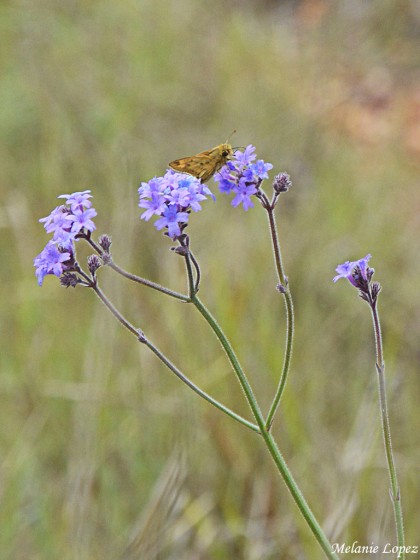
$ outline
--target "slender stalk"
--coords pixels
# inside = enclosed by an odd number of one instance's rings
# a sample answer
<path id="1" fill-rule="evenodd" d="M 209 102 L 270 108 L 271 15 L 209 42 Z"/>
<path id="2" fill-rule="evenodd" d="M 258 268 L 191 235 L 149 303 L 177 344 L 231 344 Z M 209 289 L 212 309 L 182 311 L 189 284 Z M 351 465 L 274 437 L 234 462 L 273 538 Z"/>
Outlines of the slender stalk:
<path id="1" fill-rule="evenodd" d="M 312 532 L 328 559 L 333 560 L 338 560 L 338 555 L 334 552 L 331 544 L 317 521 L 299 488 L 296 483 L 279 449 L 271 433 L 264 426 L 260 428 L 265 443 L 286 485 L 292 496 L 302 515 L 308 524 Z M 264 422 L 263 417 L 261 422 Z"/>
<path id="2" fill-rule="evenodd" d="M 192 264 L 193 264 L 196 271 L 196 279 L 194 285 L 194 292 L 197 292 L 199 289 L 199 287 L 201 279 L 201 273 L 200 268 L 198 262 L 191 251 L 189 251 L 189 255 L 191 259 Z"/>
<path id="3" fill-rule="evenodd" d="M 146 279 L 133 274 L 126 271 L 113 262 L 110 254 L 106 253 L 107 257 L 106 261 L 106 265 L 113 269 L 114 271 L 128 279 L 135 282 L 151 288 L 181 301 L 188 302 L 189 298 L 185 295 L 172 290 L 152 281 Z M 105 253 L 99 245 L 92 240 L 90 236 L 84 236 L 84 238 L 101 257 L 104 257 Z"/>
<path id="4" fill-rule="evenodd" d="M 262 418 L 262 414 L 250 384 L 238 359 L 230 343 L 215 319 L 203 304 L 197 296 L 195 288 L 196 284 L 194 280 L 191 263 L 191 255 L 189 251 L 185 255 L 185 261 L 188 280 L 190 301 L 198 310 L 210 326 L 224 349 L 237 377 L 256 420 L 260 417 Z"/>
<path id="5" fill-rule="evenodd" d="M 189 299 L 190 303 L 192 301 L 191 299 L 195 294 L 197 290 L 196 289 L 197 281 L 194 281 L 194 275 L 193 275 L 191 254 L 189 249 L 185 255 L 185 262 L 187 273 L 188 283 L 189 295 Z"/>
<path id="6" fill-rule="evenodd" d="M 393 505 L 396 529 L 397 545 L 400 552 L 399 559 L 404 560 L 405 556 L 405 541 L 402 509 L 400 491 L 393 454 L 386 392 L 385 367 L 383 358 L 382 339 L 380 324 L 376 301 L 370 304 L 375 334 L 376 352 L 376 356 L 377 360 L 376 365 L 377 376 L 382 429 L 386 457 L 391 487 L 391 497 Z"/>
<path id="7" fill-rule="evenodd" d="M 117 319 L 122 325 L 134 335 L 139 338 L 141 334 L 140 330 L 136 328 L 127 320 L 125 318 L 105 295 L 103 291 L 99 287 L 96 282 L 91 283 L 91 287 L 102 302 L 108 309 Z"/>
<path id="8" fill-rule="evenodd" d="M 285 288 L 288 283 L 288 281 L 284 271 L 284 266 L 283 266 L 281 253 L 276 224 L 274 212 L 274 208 L 270 205 L 271 206 L 266 207 L 268 217 L 271 236 L 276 269 L 278 275 L 279 281 Z"/>
<path id="9" fill-rule="evenodd" d="M 245 374 L 233 349 L 216 320 L 215 319 L 199 299 L 195 293 L 191 298 L 191 302 L 201 314 L 207 322 L 215 334 L 221 344 L 227 355 L 237 377 L 242 388 L 254 416 L 260 428 L 264 427 L 264 422 L 261 427 L 261 423 L 257 420 L 263 418 L 262 414 L 250 384 Z"/>
<path id="10" fill-rule="evenodd" d="M 330 560 L 337 560 L 338 556 L 333 552 L 332 547 L 309 507 L 305 499 L 295 481 L 272 435 L 266 426 L 264 418 L 256 400 L 254 394 L 250 385 L 229 342 L 217 322 L 195 294 L 191 298 L 191 302 L 203 316 L 210 326 L 227 354 L 244 392 L 257 424 L 264 441 L 280 473 L 296 504 L 318 542 Z"/>
<path id="11" fill-rule="evenodd" d="M 275 264 L 280 286 L 280 291 L 284 296 L 286 312 L 286 338 L 283 365 L 279 380 L 278 386 L 272 403 L 269 410 L 266 421 L 266 428 L 270 430 L 285 387 L 290 366 L 292 354 L 294 331 L 294 319 L 293 302 L 289 286 L 288 280 L 284 272 L 281 253 L 280 245 L 278 237 L 273 204 L 266 206 L 272 242 Z"/>
<path id="12" fill-rule="evenodd" d="M 188 302 L 189 300 L 188 296 L 177 292 L 172 290 L 152 281 L 143 278 L 130 273 L 126 271 L 117 265 L 111 260 L 108 264 L 113 270 L 128 279 L 146 286 L 177 299 L 182 300 L 180 301 Z"/>
<path id="13" fill-rule="evenodd" d="M 196 385 L 178 369 L 175 365 L 171 363 L 159 349 L 145 337 L 144 333 L 140 329 L 136 329 L 118 310 L 111 302 L 95 282 L 90 285 L 105 306 L 106 306 L 122 325 L 130 331 L 139 341 L 147 346 L 174 374 L 184 383 L 205 400 L 235 420 L 255 432 L 260 433 L 260 429 L 253 423 L 245 419 L 212 397 Z"/>

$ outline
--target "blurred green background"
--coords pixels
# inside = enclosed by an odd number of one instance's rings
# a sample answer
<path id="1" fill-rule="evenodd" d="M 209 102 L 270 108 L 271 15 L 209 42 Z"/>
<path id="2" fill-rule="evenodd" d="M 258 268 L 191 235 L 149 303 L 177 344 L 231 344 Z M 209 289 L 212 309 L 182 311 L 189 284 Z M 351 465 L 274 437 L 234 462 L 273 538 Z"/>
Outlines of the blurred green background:
<path id="1" fill-rule="evenodd" d="M 291 373 L 274 429 L 280 448 L 316 516 L 333 542 L 394 543 L 394 530 L 378 411 L 370 310 L 344 281 L 332 284 L 336 264 L 372 253 L 376 279 L 384 285 L 380 300 L 393 439 L 405 516 L 407 544 L 419 545 L 420 384 L 419 379 L 419 231 L 420 77 L 418 58 L 420 10 L 414 1 L 337 2 L 315 1 L 86 1 L 19 0 L 1 2 L 0 168 L 1 280 L 0 547 L 2 559 L 317 559 L 323 556 L 258 438 L 193 395 L 123 329 L 87 289 L 63 290 L 53 276 L 39 289 L 31 263 L 48 239 L 38 221 L 57 205 L 57 195 L 92 188 L 98 232 L 112 235 L 114 261 L 133 272 L 183 292 L 186 286 L 182 260 L 170 251 L 171 242 L 150 224 L 139 220 L 136 191 L 139 182 L 164 173 L 168 161 L 223 143 L 235 127 L 234 145 L 255 144 L 259 156 L 293 177 L 293 187 L 278 205 L 278 221 L 285 265 L 295 302 L 296 334 Z M 284 305 L 278 295 L 266 219 L 259 205 L 246 213 L 221 195 L 191 218 L 188 231 L 203 274 L 201 296 L 231 338 L 265 411 L 269 407 L 283 359 Z M 105 268 L 99 278 L 112 301 L 193 380 L 235 410 L 250 417 L 241 392 L 222 351 L 202 320 L 187 306 L 128 282 Z"/>

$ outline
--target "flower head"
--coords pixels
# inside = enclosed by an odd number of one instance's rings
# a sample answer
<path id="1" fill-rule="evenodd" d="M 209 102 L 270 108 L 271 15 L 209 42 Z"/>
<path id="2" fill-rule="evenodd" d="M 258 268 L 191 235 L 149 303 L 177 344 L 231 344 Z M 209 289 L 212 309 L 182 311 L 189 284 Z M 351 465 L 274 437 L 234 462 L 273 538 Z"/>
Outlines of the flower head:
<path id="1" fill-rule="evenodd" d="M 138 190 L 139 196 L 139 206 L 145 209 L 140 218 L 148 221 L 153 215 L 160 216 L 154 225 L 159 230 L 167 227 L 167 235 L 173 239 L 179 236 L 188 223 L 189 213 L 201 210 L 201 202 L 209 197 L 215 198 L 206 185 L 202 184 L 200 180 L 190 175 L 168 170 L 164 177 L 155 177 L 148 182 L 142 182 Z"/>
<path id="2" fill-rule="evenodd" d="M 66 200 L 66 204 L 71 210 L 73 212 L 77 210 L 82 211 L 87 208 L 91 208 L 92 202 L 88 199 L 92 198 L 90 189 L 85 191 L 72 193 L 71 195 L 66 194 L 58 196 L 58 198 L 62 198 Z"/>
<path id="3" fill-rule="evenodd" d="M 234 155 L 234 159 L 230 160 L 214 177 L 215 181 L 219 183 L 219 191 L 227 193 L 234 193 L 235 195 L 231 204 L 235 207 L 242 204 L 245 210 L 254 206 L 250 196 L 257 194 L 259 186 L 263 180 L 268 178 L 268 171 L 272 169 L 272 164 L 259 160 L 254 163 L 256 158 L 254 146 L 248 145 L 243 151 L 237 150 Z"/>
<path id="4" fill-rule="evenodd" d="M 367 264 L 371 257 L 369 253 L 363 258 L 353 262 L 347 261 L 336 268 L 337 275 L 333 279 L 334 282 L 341 278 L 345 278 L 354 286 L 359 290 L 360 297 L 366 301 L 373 308 L 376 304 L 377 298 L 381 288 L 380 284 L 376 282 L 371 282 L 374 271 L 374 269 L 370 268 Z"/>
<path id="5" fill-rule="evenodd" d="M 74 244 L 82 234 L 94 231 L 96 227 L 92 219 L 98 214 L 92 206 L 90 191 L 82 191 L 58 196 L 66 200 L 64 204 L 56 207 L 48 216 L 39 220 L 44 226 L 46 232 L 52 234 L 52 238 L 41 253 L 34 260 L 35 271 L 39 285 L 42 285 L 44 277 L 48 274 L 59 276 L 69 269 L 74 257 Z"/>
<path id="6" fill-rule="evenodd" d="M 72 259 L 72 253 L 64 250 L 60 250 L 55 243 L 50 240 L 43 250 L 34 260 L 34 265 L 36 269 L 35 273 L 37 277 L 39 286 L 41 286 L 46 275 L 53 274 L 58 277 L 67 269 L 66 263 Z"/>
<path id="7" fill-rule="evenodd" d="M 57 207 L 46 217 L 38 220 L 44 223 L 44 227 L 47 233 L 53 233 L 53 242 L 62 247 L 71 247 L 76 238 L 77 234 L 94 231 L 96 227 L 92 220 L 97 214 L 96 210 L 90 206 L 93 204 L 88 200 L 91 196 L 89 191 L 77 192 L 70 195 L 61 195 L 57 198 L 66 198 L 66 204 Z"/>
<path id="8" fill-rule="evenodd" d="M 374 269 L 369 267 L 367 263 L 370 259 L 372 255 L 368 254 L 363 258 L 353 262 L 347 261 L 336 268 L 337 275 L 333 279 L 334 282 L 341 278 L 345 278 L 354 286 L 359 290 L 359 296 L 368 303 L 373 310 L 376 305 L 381 286 L 378 282 L 372 282 L 372 278 L 374 273 Z"/>
<path id="9" fill-rule="evenodd" d="M 336 270 L 337 274 L 332 281 L 336 282 L 339 278 L 346 278 L 354 287 L 360 288 L 361 282 L 365 283 L 369 283 L 374 271 L 373 269 L 369 268 L 367 264 L 371 257 L 369 253 L 363 258 L 353 262 L 347 261 L 344 263 L 337 266 Z"/>

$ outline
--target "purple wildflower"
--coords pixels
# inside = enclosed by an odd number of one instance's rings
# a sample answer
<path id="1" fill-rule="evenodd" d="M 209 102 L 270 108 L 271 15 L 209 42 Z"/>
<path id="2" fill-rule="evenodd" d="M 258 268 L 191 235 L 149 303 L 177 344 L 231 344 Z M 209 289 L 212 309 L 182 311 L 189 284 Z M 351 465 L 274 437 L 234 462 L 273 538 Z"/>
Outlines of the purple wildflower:
<path id="1" fill-rule="evenodd" d="M 236 195 L 232 201 L 232 206 L 236 207 L 242 203 L 245 211 L 254 206 L 254 205 L 250 197 L 257 192 L 255 185 L 251 183 L 247 183 L 245 180 L 241 179 L 235 190 Z"/>
<path id="2" fill-rule="evenodd" d="M 253 145 L 250 144 L 245 148 L 243 152 L 239 150 L 235 152 L 235 159 L 238 165 L 244 167 L 248 165 L 254 161 L 256 157 L 254 153 L 256 149 Z"/>
<path id="3" fill-rule="evenodd" d="M 257 194 L 259 186 L 263 180 L 268 178 L 268 172 L 273 167 L 271 163 L 266 163 L 262 160 L 254 161 L 256 158 L 254 146 L 248 145 L 243 151 L 237 150 L 234 155 L 234 159 L 228 162 L 214 177 L 215 181 L 219 183 L 219 191 L 226 193 L 234 193 L 235 195 L 231 203 L 235 207 L 242 203 L 244 209 L 247 210 L 254 206 L 250 196 Z"/>
<path id="4" fill-rule="evenodd" d="M 363 258 L 353 262 L 347 261 L 344 263 L 337 266 L 336 270 L 337 274 L 332 281 L 337 282 L 337 280 L 341 278 L 346 278 L 354 287 L 360 288 L 360 282 L 369 283 L 373 273 L 373 269 L 370 269 L 367 264 L 371 257 L 371 255 L 369 254 Z"/>
<path id="5" fill-rule="evenodd" d="M 189 214 L 191 210 L 195 212 L 201 210 L 201 202 L 210 196 L 214 199 L 214 195 L 210 191 L 207 186 L 203 185 L 200 180 L 192 176 L 176 172 L 170 169 L 163 177 L 155 177 L 148 182 L 142 182 L 138 190 L 139 196 L 139 207 L 147 209 L 141 216 L 142 219 L 148 220 L 154 215 L 161 216 L 154 224 L 158 230 L 166 227 L 168 236 L 174 239 L 180 235 L 188 222 Z"/>
<path id="6" fill-rule="evenodd" d="M 168 235 L 173 239 L 181 234 L 180 224 L 187 224 L 189 215 L 187 212 L 179 212 L 176 205 L 172 205 L 166 207 L 161 218 L 158 219 L 155 223 L 155 227 L 159 230 L 164 227 L 168 227 Z"/>
<path id="7" fill-rule="evenodd" d="M 53 274 L 59 276 L 69 268 L 62 265 L 74 256 L 74 244 L 83 233 L 95 231 L 95 225 L 92 219 L 98 214 L 92 206 L 90 190 L 71 194 L 60 195 L 58 198 L 65 198 L 65 204 L 57 207 L 46 217 L 39 220 L 43 224 L 47 233 L 52 234 L 52 239 L 40 254 L 35 259 L 34 264 L 39 285 L 41 285 L 46 274 Z"/>
<path id="8" fill-rule="evenodd" d="M 57 198 L 66 198 L 66 204 L 56 207 L 49 216 L 38 220 L 43 223 L 47 233 L 53 233 L 53 242 L 59 245 L 69 246 L 75 239 L 77 234 L 83 230 L 91 232 L 95 230 L 95 225 L 91 219 L 97 215 L 96 210 L 90 206 L 93 204 L 87 199 L 91 197 L 90 191 L 84 191 L 75 193 L 68 195 L 61 195 Z"/>
<path id="9" fill-rule="evenodd" d="M 39 286 L 41 286 L 46 275 L 53 274 L 58 277 L 66 270 L 66 265 L 64 264 L 72 258 L 72 254 L 68 251 L 60 250 L 55 243 L 50 240 L 43 250 L 34 260 L 34 265 L 36 269 L 35 273 L 37 277 Z"/>
<path id="10" fill-rule="evenodd" d="M 66 205 L 70 207 L 71 211 L 73 212 L 77 210 L 81 211 L 84 209 L 90 208 L 92 206 L 92 202 L 88 199 L 92 198 L 90 189 L 85 191 L 72 193 L 71 195 L 66 194 L 58 196 L 58 198 L 62 198 L 66 200 Z"/>
<path id="11" fill-rule="evenodd" d="M 76 209 L 71 216 L 72 226 L 72 233 L 77 234 L 83 229 L 90 232 L 92 232 L 97 228 L 92 220 L 97 214 L 96 210 L 93 207 L 85 210 Z"/>
<path id="12" fill-rule="evenodd" d="M 273 165 L 269 163 L 266 163 L 262 160 L 258 160 L 256 163 L 251 165 L 250 168 L 255 176 L 260 179 L 268 179 L 268 171 L 272 169 Z"/>
<path id="13" fill-rule="evenodd" d="M 148 221 L 154 214 L 158 215 L 162 215 L 167 205 L 164 197 L 162 193 L 157 192 L 153 190 L 150 190 L 150 199 L 142 198 L 142 194 L 140 197 L 139 207 L 146 208 L 146 211 L 141 215 L 141 219 Z"/>
<path id="14" fill-rule="evenodd" d="M 353 262 L 347 261 L 336 268 L 337 275 L 333 279 L 334 282 L 341 278 L 345 278 L 355 287 L 359 290 L 359 296 L 371 306 L 372 310 L 375 308 L 379 294 L 381 290 L 381 285 L 377 282 L 372 282 L 372 277 L 374 273 L 374 269 L 369 267 L 367 263 L 370 259 L 372 255 L 368 254 L 363 258 Z"/>

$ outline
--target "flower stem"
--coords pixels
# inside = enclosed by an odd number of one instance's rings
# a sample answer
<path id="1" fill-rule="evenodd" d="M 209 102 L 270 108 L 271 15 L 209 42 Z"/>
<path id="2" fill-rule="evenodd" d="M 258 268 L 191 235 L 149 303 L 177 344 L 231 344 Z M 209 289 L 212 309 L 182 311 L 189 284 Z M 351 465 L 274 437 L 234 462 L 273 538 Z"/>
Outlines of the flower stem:
<path id="1" fill-rule="evenodd" d="M 199 265 L 192 252 L 190 250 L 189 255 L 196 271 L 196 279 L 194 285 L 194 292 L 197 292 L 199 289 L 201 278 L 201 273 Z"/>
<path id="2" fill-rule="evenodd" d="M 338 555 L 334 552 L 332 547 L 321 527 L 317 521 L 299 488 L 296 483 L 279 449 L 271 433 L 264 426 L 261 432 L 265 443 L 285 483 L 302 515 L 308 524 L 312 532 L 328 559 L 333 560 L 338 560 Z"/>
<path id="3" fill-rule="evenodd" d="M 189 296 L 189 301 L 192 302 L 192 297 L 195 295 L 196 291 L 197 281 L 194 281 L 194 278 L 192 266 L 192 262 L 194 262 L 191 257 L 191 253 L 189 249 L 188 251 L 185 255 L 185 262 L 187 273 L 188 282 Z"/>
<path id="4" fill-rule="evenodd" d="M 391 488 L 391 498 L 393 505 L 396 529 L 397 543 L 400 553 L 399 559 L 404 560 L 405 556 L 405 548 L 404 544 L 405 540 L 400 490 L 398 482 L 396 469 L 393 456 L 386 392 L 385 367 L 383 359 L 382 340 L 379 317 L 377 309 L 377 302 L 370 303 L 375 334 L 376 352 L 376 367 L 378 383 L 379 398 L 382 430 Z"/>
<path id="5" fill-rule="evenodd" d="M 123 269 L 113 262 L 110 254 L 106 253 L 107 257 L 106 261 L 106 265 L 113 269 L 114 271 L 128 279 L 135 282 L 151 288 L 179 300 L 186 302 L 189 300 L 189 296 L 174 291 L 159 284 L 128 272 Z M 93 241 L 90 237 L 85 237 L 86 240 L 102 258 L 105 254 L 105 253 L 100 246 Z"/>
<path id="6" fill-rule="evenodd" d="M 156 290 L 167 295 L 185 302 L 188 302 L 189 298 L 188 296 L 177 292 L 172 290 L 152 281 L 146 279 L 130 273 L 126 271 L 117 265 L 111 260 L 108 265 L 116 272 L 128 279 L 146 286 Z"/>
<path id="7" fill-rule="evenodd" d="M 253 423 L 245 419 L 212 397 L 196 385 L 187 377 L 173 364 L 166 357 L 152 342 L 148 340 L 140 329 L 136 329 L 118 310 L 101 290 L 95 281 L 90 285 L 99 298 L 124 327 L 128 329 L 139 341 L 147 346 L 174 374 L 184 383 L 196 393 L 208 402 L 232 418 L 255 432 L 260 433 L 260 429 Z"/>
<path id="8" fill-rule="evenodd" d="M 203 316 L 210 326 L 227 354 L 247 399 L 249 405 L 252 411 L 265 444 L 280 474 L 284 481 L 301 513 L 308 524 L 313 534 L 325 553 L 326 557 L 332 560 L 338 559 L 321 527 L 314 516 L 293 477 L 272 435 L 267 427 L 263 416 L 247 378 L 229 342 L 217 322 L 195 294 L 191 298 L 191 302 Z"/>
<path id="9" fill-rule="evenodd" d="M 293 303 L 288 280 L 285 274 L 282 261 L 280 245 L 278 237 L 273 205 L 265 206 L 268 217 L 275 263 L 277 273 L 280 285 L 280 291 L 284 296 L 286 312 L 286 338 L 283 365 L 277 389 L 266 419 L 266 428 L 270 430 L 285 387 L 290 366 L 292 354 L 294 331 L 294 318 Z"/>
<path id="10" fill-rule="evenodd" d="M 221 328 L 215 319 L 199 299 L 195 293 L 191 298 L 191 302 L 201 314 L 207 322 L 215 334 L 225 351 L 243 390 L 250 407 L 255 418 L 261 429 L 261 426 L 257 419 L 262 417 L 262 413 L 260 409 L 250 384 L 229 341 L 224 334 Z"/>

